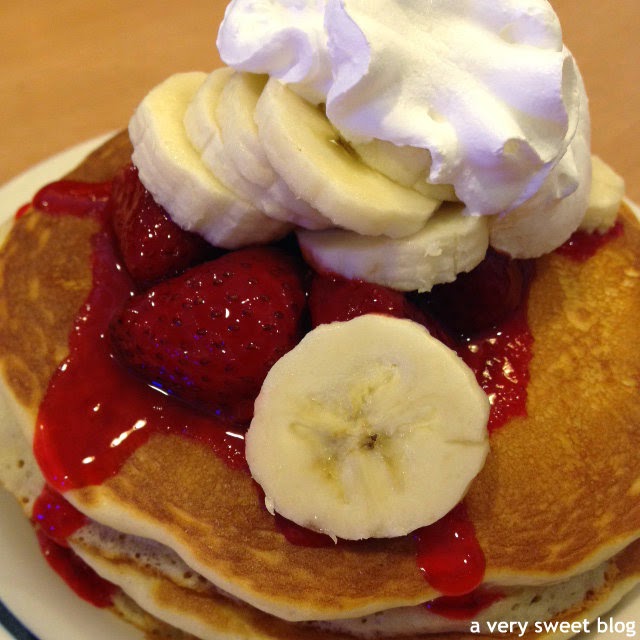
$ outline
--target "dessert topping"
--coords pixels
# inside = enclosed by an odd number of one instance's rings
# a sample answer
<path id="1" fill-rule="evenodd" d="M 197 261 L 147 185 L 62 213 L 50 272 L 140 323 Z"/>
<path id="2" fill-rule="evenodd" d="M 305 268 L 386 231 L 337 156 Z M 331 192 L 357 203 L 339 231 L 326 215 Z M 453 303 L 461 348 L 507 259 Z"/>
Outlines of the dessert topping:
<path id="1" fill-rule="evenodd" d="M 213 248 L 201 237 L 193 233 L 186 231 L 173 222 L 164 209 L 158 205 L 139 180 L 137 169 L 130 163 L 114 178 L 109 206 L 114 229 L 125 266 L 136 283 L 143 288 L 161 280 L 177 275 L 187 268 L 215 255 Z"/>
<path id="2" fill-rule="evenodd" d="M 32 520 L 36 528 L 37 539 L 42 553 L 48 563 L 78 596 L 97 607 L 109 607 L 112 603 L 112 597 L 117 590 L 116 586 L 100 577 L 69 547 L 68 538 L 77 530 L 89 522 L 88 518 L 78 511 L 58 493 L 46 485 L 34 503 Z"/>
<path id="3" fill-rule="evenodd" d="M 461 503 L 432 525 L 422 528 L 415 533 L 418 549 L 417 556 L 418 564 L 429 584 L 446 596 L 460 596 L 471 592 L 479 586 L 484 578 L 485 558 L 477 539 L 473 525 L 468 516 L 465 504 Z"/>
<path id="4" fill-rule="evenodd" d="M 114 358 L 109 337 L 109 325 L 132 295 L 133 284 L 117 257 L 111 234 L 103 230 L 94 237 L 93 287 L 84 306 L 79 312 L 69 340 L 69 355 L 53 375 L 38 414 L 34 439 L 34 455 L 48 483 L 56 490 L 61 491 L 101 483 L 117 473 L 133 452 L 155 433 L 173 433 L 203 442 L 233 468 L 245 468 L 244 443 L 237 430 L 214 415 L 205 415 L 193 410 L 188 406 L 162 394 L 134 376 Z"/>
<path id="5" fill-rule="evenodd" d="M 111 182 L 97 183 L 90 183 L 67 180 L 62 180 L 45 185 L 34 196 L 33 203 L 34 208 L 47 213 L 83 216 L 93 213 L 100 213 L 105 211 L 110 196 L 112 184 Z"/>
<path id="6" fill-rule="evenodd" d="M 150 384 L 183 400 L 243 423 L 251 419 L 253 402 L 270 367 L 298 342 L 305 299 L 299 266 L 287 255 L 273 248 L 252 248 L 228 253 L 215 260 L 195 266 L 180 276 L 161 282 L 128 302 L 112 326 L 112 341 L 121 360 Z"/>
<path id="7" fill-rule="evenodd" d="M 483 260 L 488 246 L 488 230 L 486 217 L 464 215 L 461 205 L 447 204 L 439 209 L 420 230 L 406 237 L 396 238 L 362 235 L 346 229 L 330 229 L 323 231 L 301 230 L 297 232 L 298 240 L 306 259 L 316 270 L 337 272 L 347 278 L 360 279 L 401 291 L 428 291 L 436 284 L 451 282 L 461 273 L 472 269 Z"/>
<path id="8" fill-rule="evenodd" d="M 418 323 L 385 315 L 369 314 L 346 321 L 317 326 L 271 368 L 255 402 L 255 414 L 245 438 L 247 461 L 252 474 L 265 492 L 267 508 L 305 527 L 347 540 L 400 536 L 437 521 L 461 500 L 469 485 L 484 464 L 489 447 L 486 425 L 490 406 L 471 371 L 454 352 L 433 337 Z"/>
<path id="9" fill-rule="evenodd" d="M 272 75 L 315 103 L 325 102 L 328 118 L 347 140 L 357 143 L 377 139 L 428 151 L 430 182 L 454 185 L 456 193 L 473 214 L 495 214 L 511 210 L 535 194 L 567 150 L 576 132 L 581 104 L 585 99 L 576 65 L 569 51 L 563 46 L 559 22 L 548 2 L 537 0 L 524 6 L 515 0 L 496 3 L 490 0 L 462 5 L 441 0 L 429 3 L 393 0 L 334 0 L 301 3 L 293 0 L 274 0 L 258 3 L 247 0 L 234 0 L 228 7 L 217 41 L 222 59 L 235 69 Z M 565 195 L 587 178 L 574 165 L 565 176 Z"/>
<path id="10" fill-rule="evenodd" d="M 129 134 L 134 146 L 132 159 L 139 172 L 140 180 L 161 206 L 165 208 L 175 222 L 183 228 L 200 234 L 216 247 L 233 248 L 274 240 L 282 237 L 291 229 L 288 224 L 270 217 L 237 194 L 231 191 L 208 169 L 187 135 L 183 121 L 189 104 L 208 75 L 200 72 L 174 74 L 152 90 L 137 108 L 129 124 Z"/>

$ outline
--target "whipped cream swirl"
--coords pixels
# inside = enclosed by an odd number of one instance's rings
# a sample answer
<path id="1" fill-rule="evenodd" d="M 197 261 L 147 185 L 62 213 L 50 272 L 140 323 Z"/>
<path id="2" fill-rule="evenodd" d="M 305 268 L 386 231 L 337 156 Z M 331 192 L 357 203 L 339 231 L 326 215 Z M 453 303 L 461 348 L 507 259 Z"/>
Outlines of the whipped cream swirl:
<path id="1" fill-rule="evenodd" d="M 232 0 L 218 34 L 218 46 L 222 59 L 235 69 L 274 76 L 314 103 L 325 103 L 328 118 L 347 140 L 359 144 L 373 139 L 429 150 L 431 162 L 427 172 L 430 183 L 452 184 L 470 214 L 498 214 L 514 210 L 539 192 L 567 151 L 578 128 L 580 113 L 586 113 L 586 96 L 574 59 L 563 43 L 559 21 L 547 0 L 429 0 Z M 588 179 L 571 152 L 562 165 L 562 197 L 570 194 Z"/>

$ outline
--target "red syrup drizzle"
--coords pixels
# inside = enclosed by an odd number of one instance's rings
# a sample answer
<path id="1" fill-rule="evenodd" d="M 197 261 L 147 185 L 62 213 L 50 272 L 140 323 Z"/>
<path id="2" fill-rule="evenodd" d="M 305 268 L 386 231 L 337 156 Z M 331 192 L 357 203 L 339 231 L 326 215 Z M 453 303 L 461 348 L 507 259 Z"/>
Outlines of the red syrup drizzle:
<path id="1" fill-rule="evenodd" d="M 417 564 L 429 584 L 445 596 L 460 596 L 470 593 L 480 585 L 484 577 L 485 557 L 476 537 L 474 528 L 467 514 L 466 508 L 462 502 L 434 524 L 418 529 L 414 534 L 417 546 Z"/>
<path id="2" fill-rule="evenodd" d="M 215 416 L 202 414 L 149 386 L 126 371 L 112 355 L 108 335 L 110 321 L 133 292 L 133 284 L 118 260 L 109 228 L 104 216 L 105 204 L 101 198 L 94 198 L 88 187 L 79 196 L 75 184 L 71 183 L 68 199 L 64 197 L 64 183 L 56 183 L 56 198 L 50 199 L 47 211 L 51 213 L 64 213 L 68 208 L 94 216 L 103 223 L 103 228 L 93 237 L 93 287 L 77 318 L 69 340 L 69 355 L 53 375 L 38 414 L 34 444 L 34 453 L 46 479 L 53 488 L 61 492 L 93 484 L 100 484 L 117 473 L 132 453 L 155 433 L 171 433 L 193 438 L 208 445 L 233 468 L 246 468 L 243 437 Z M 69 200 L 79 197 L 85 204 L 70 205 Z M 98 194 L 104 193 L 105 187 L 97 184 Z"/>
<path id="3" fill-rule="evenodd" d="M 32 517 L 33 524 L 48 538 L 59 545 L 67 547 L 69 537 L 88 522 L 88 518 L 74 507 L 57 492 L 52 489 L 49 485 L 45 485 L 41 493 L 34 503 Z"/>
<path id="4" fill-rule="evenodd" d="M 15 214 L 15 219 L 17 220 L 24 216 L 26 213 L 31 207 L 31 203 L 27 203 L 19 207 Z"/>
<path id="5" fill-rule="evenodd" d="M 490 413 L 487 427 L 490 433 L 503 426 L 514 417 L 526 415 L 527 390 L 530 376 L 529 369 L 532 356 L 533 337 L 530 331 L 527 318 L 526 299 L 511 315 L 500 323 L 499 328 L 488 331 L 476 336 L 459 340 L 456 345 L 456 351 L 474 373 L 479 384 L 490 400 Z"/>
<path id="6" fill-rule="evenodd" d="M 622 235 L 624 231 L 622 222 L 618 221 L 608 230 L 602 234 L 596 232 L 590 233 L 583 231 L 577 231 L 562 245 L 555 251 L 559 254 L 565 256 L 575 261 L 583 262 L 591 257 L 603 246 L 610 241 Z"/>
<path id="7" fill-rule="evenodd" d="M 59 214 L 79 216 L 91 215 L 97 212 L 104 212 L 111 192 L 111 182 L 90 183 L 67 180 L 61 180 L 46 185 L 37 192 L 33 200 L 33 206 L 40 211 L 52 214 Z"/>
<path id="8" fill-rule="evenodd" d="M 117 587 L 99 576 L 78 556 L 69 547 L 67 538 L 89 521 L 58 493 L 46 485 L 34 504 L 32 519 L 40 548 L 47 562 L 79 597 L 95 606 L 103 608 L 111 605 L 113 596 L 117 591 Z"/>
<path id="9" fill-rule="evenodd" d="M 329 547 L 333 547 L 336 543 L 330 536 L 301 526 L 285 518 L 278 514 L 275 514 L 275 525 L 278 531 L 285 537 L 288 542 L 295 545 L 316 548 Z"/>

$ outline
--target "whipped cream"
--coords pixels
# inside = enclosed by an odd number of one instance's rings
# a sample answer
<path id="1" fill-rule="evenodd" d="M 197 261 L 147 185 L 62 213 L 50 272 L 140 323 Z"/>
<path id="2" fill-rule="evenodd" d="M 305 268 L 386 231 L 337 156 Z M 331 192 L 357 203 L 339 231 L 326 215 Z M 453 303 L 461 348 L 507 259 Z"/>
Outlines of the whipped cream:
<path id="1" fill-rule="evenodd" d="M 546 0 L 477 0 L 471 3 L 446 0 L 270 0 L 232 0 L 218 34 L 218 47 L 223 61 L 238 70 L 267 74 L 280 79 L 307 100 L 325 104 L 328 119 L 352 144 L 381 139 L 400 147 L 414 147 L 430 151 L 429 182 L 452 185 L 470 214 L 502 214 L 512 211 L 546 188 L 555 189 L 553 202 L 558 202 L 558 180 L 549 176 L 565 155 L 577 131 L 580 112 L 586 112 L 586 97 L 575 61 L 563 43 L 559 20 Z M 574 145 L 569 159 L 562 164 L 562 198 L 574 192 L 582 181 L 587 192 L 589 176 L 583 174 L 584 158 L 575 158 L 577 148 L 589 158 L 588 145 Z"/>

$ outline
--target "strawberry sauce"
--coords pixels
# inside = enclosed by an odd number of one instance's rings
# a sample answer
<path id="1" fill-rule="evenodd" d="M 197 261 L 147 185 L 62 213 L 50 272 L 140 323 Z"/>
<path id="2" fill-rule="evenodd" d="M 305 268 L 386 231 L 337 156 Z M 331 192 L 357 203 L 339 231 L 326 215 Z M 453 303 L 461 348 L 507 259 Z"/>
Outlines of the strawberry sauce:
<path id="1" fill-rule="evenodd" d="M 61 545 L 52 540 L 41 531 L 37 531 L 37 536 L 40 548 L 48 564 L 80 598 L 97 607 L 104 608 L 112 605 L 112 598 L 119 588 L 103 579 L 69 548 Z"/>
<path id="2" fill-rule="evenodd" d="M 47 480 L 54 489 L 61 491 L 101 483 L 117 473 L 128 457 L 155 432 L 176 433 L 195 438 L 211 447 L 233 467 L 241 468 L 245 466 L 242 435 L 234 432 L 214 416 L 201 414 L 166 396 L 129 374 L 112 355 L 108 337 L 109 322 L 133 291 L 131 280 L 119 263 L 109 230 L 104 230 L 94 235 L 93 268 L 93 288 L 78 316 L 69 341 L 69 355 L 53 376 L 38 415 L 34 445 L 35 456 Z M 85 214 L 101 214 L 103 206 L 85 207 Z M 86 189 L 80 196 L 84 202 L 95 202 Z M 76 191 L 75 186 L 68 195 L 72 199 Z M 70 207 L 77 212 L 79 205 Z M 98 185 L 99 194 L 104 188 Z"/>
<path id="3" fill-rule="evenodd" d="M 417 544 L 417 564 L 430 585 L 446 596 L 459 596 L 470 593 L 480 585 L 484 577 L 485 565 L 484 555 L 476 537 L 473 526 L 468 517 L 463 502 L 434 524 L 420 529 L 414 533 Z"/>
<path id="4" fill-rule="evenodd" d="M 533 337 L 528 326 L 526 304 L 523 304 L 500 324 L 499 328 L 484 332 L 471 338 L 463 338 L 456 343 L 456 351 L 475 374 L 478 383 L 488 396 L 491 405 L 488 426 L 490 434 L 516 416 L 526 416 L 527 391 L 529 379 L 529 367 L 532 355 Z"/>
<path id="5" fill-rule="evenodd" d="M 117 592 L 117 587 L 99 576 L 78 556 L 69 547 L 67 538 L 89 521 L 59 494 L 46 485 L 41 494 L 34 503 L 32 520 L 36 528 L 38 542 L 43 555 L 48 563 L 72 589 L 78 595 L 84 600 L 98 607 L 109 607 L 112 603 L 112 596 Z"/>
<path id="6" fill-rule="evenodd" d="M 89 215 L 104 211 L 108 202 L 111 191 L 112 182 L 94 183 L 89 183 L 67 180 L 63 180 L 47 184 L 37 192 L 33 200 L 33 207 L 41 211 L 53 214 L 59 214 L 81 216 Z"/>
<path id="7" fill-rule="evenodd" d="M 88 518 L 76 509 L 63 497 L 46 484 L 44 489 L 34 503 L 32 517 L 32 521 L 44 535 L 54 542 L 62 546 L 68 546 L 68 538 L 80 528 L 88 523 Z"/>
<path id="8" fill-rule="evenodd" d="M 623 232 L 623 226 L 620 220 L 608 230 L 602 234 L 596 232 L 592 233 L 588 233 L 584 231 L 577 231 L 560 247 L 555 252 L 579 262 L 583 262 L 594 255 L 601 247 L 611 240 L 620 236 Z"/>

